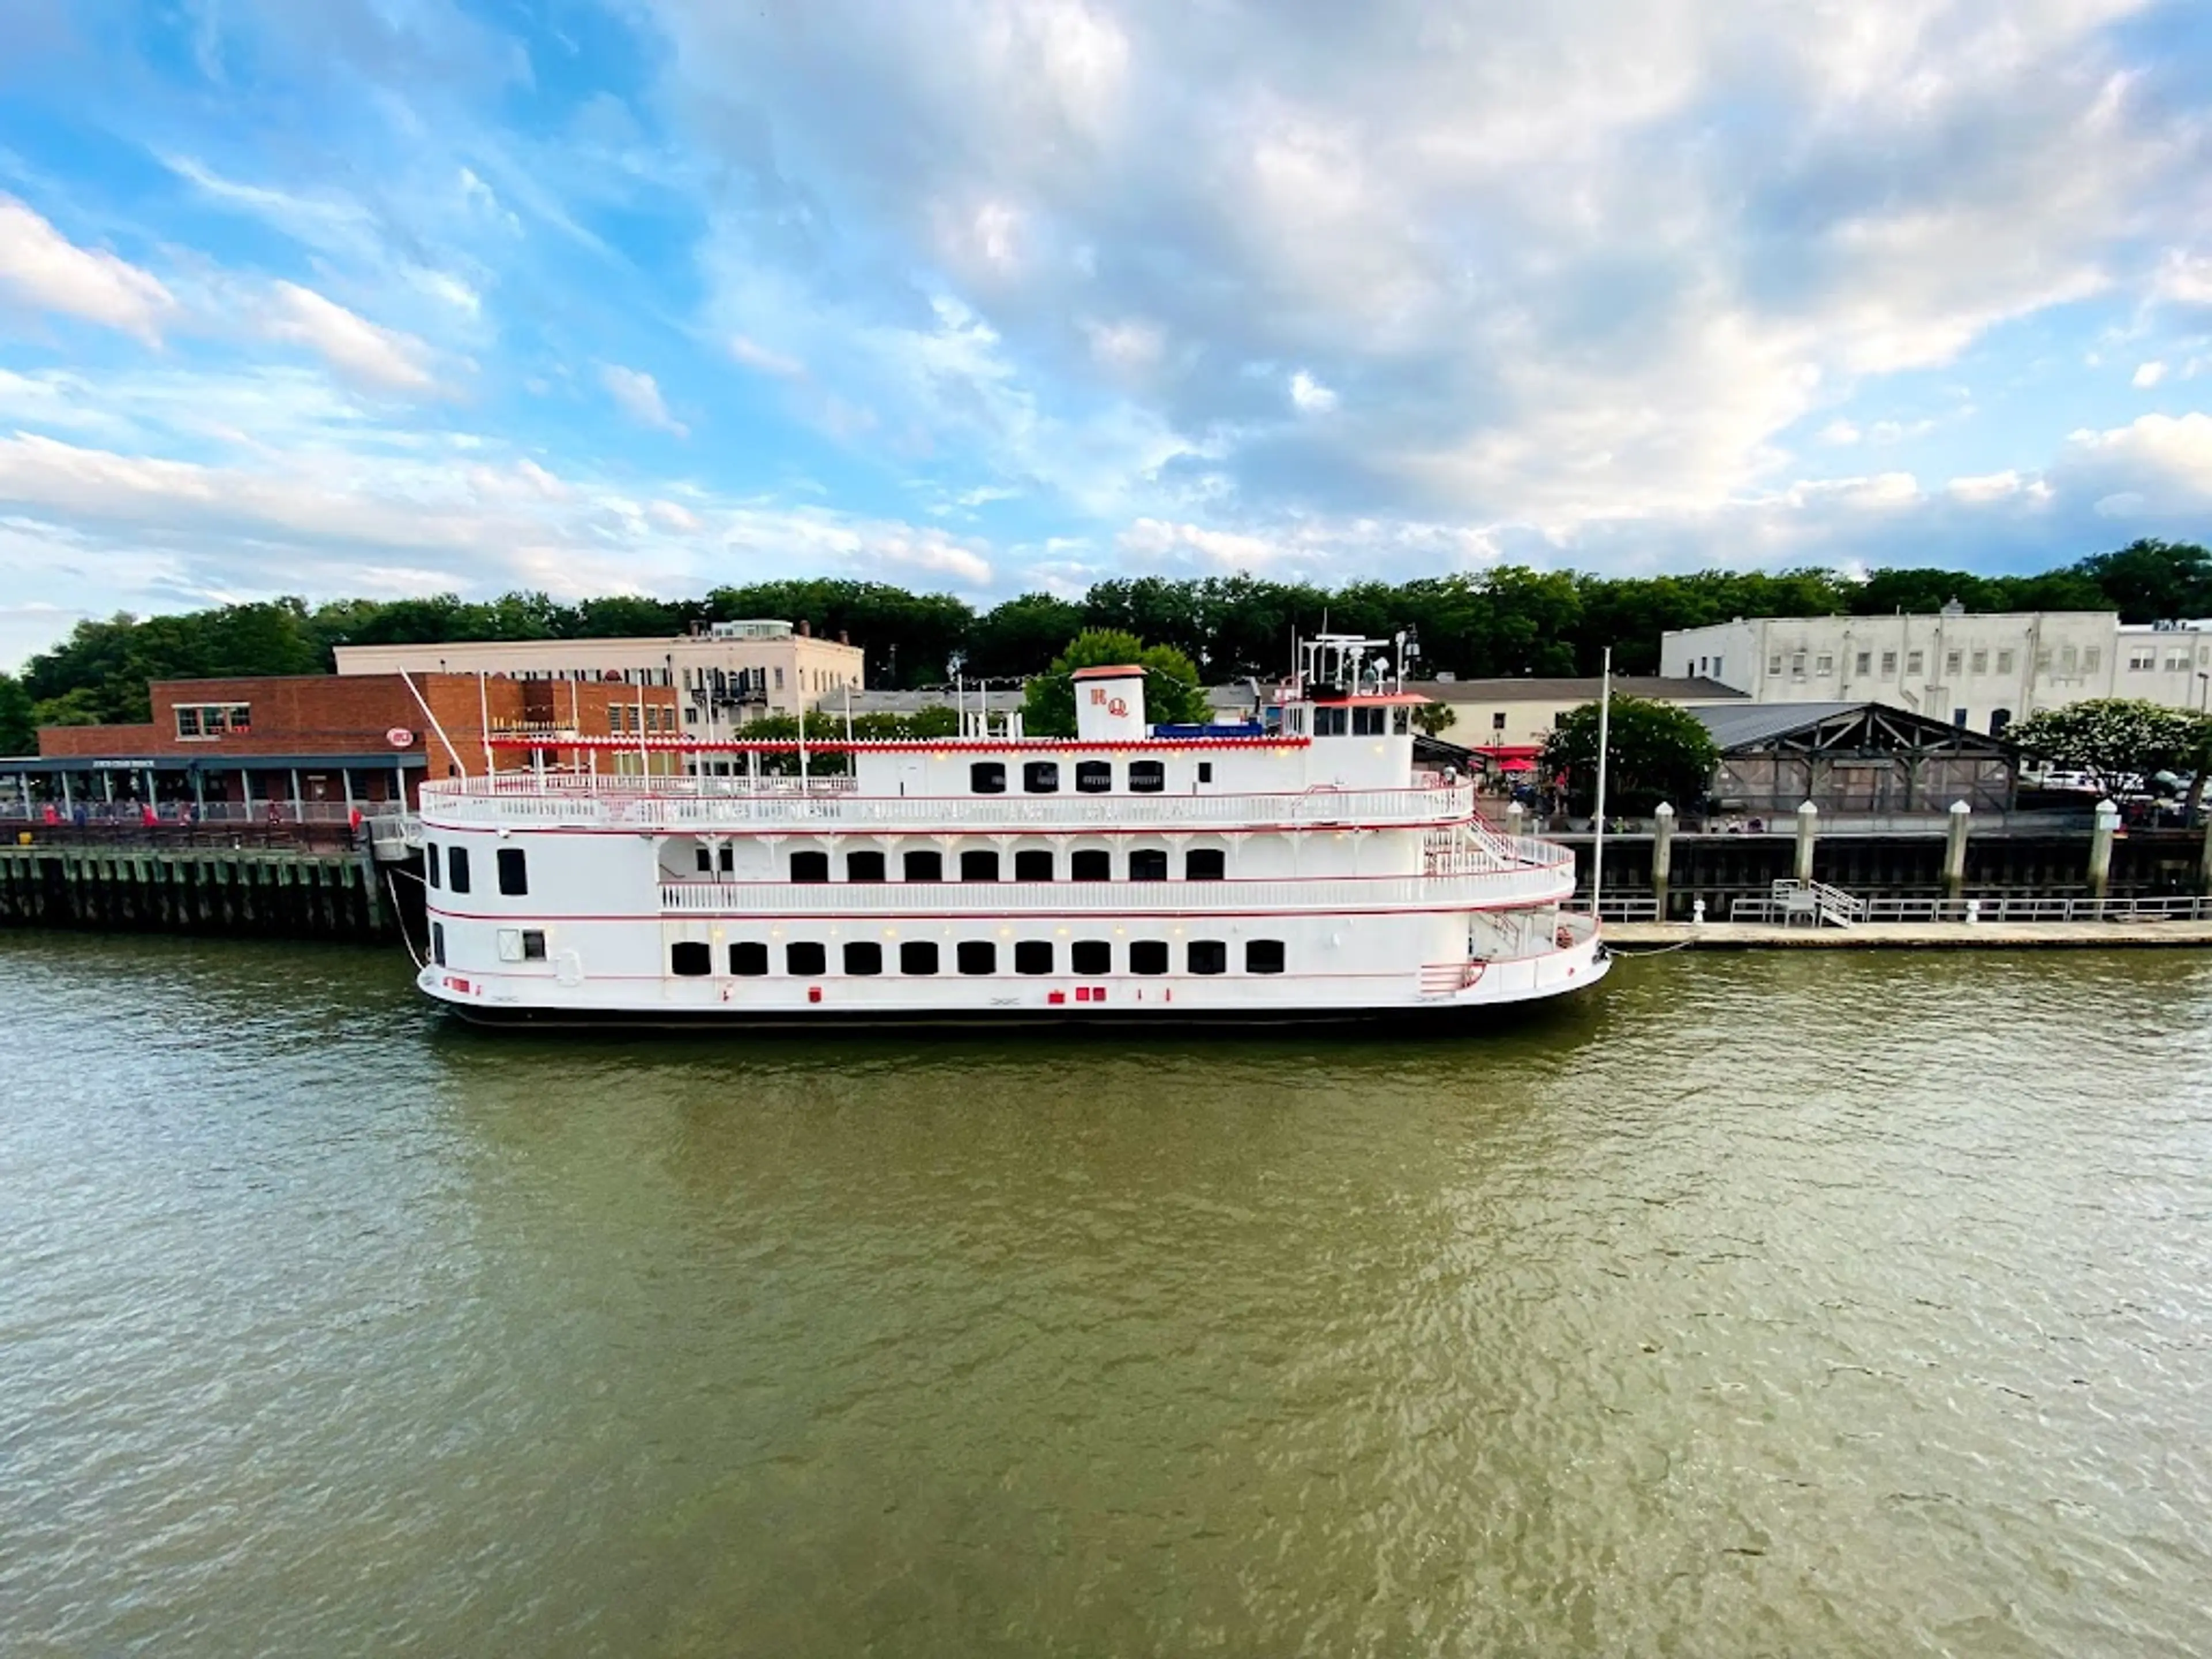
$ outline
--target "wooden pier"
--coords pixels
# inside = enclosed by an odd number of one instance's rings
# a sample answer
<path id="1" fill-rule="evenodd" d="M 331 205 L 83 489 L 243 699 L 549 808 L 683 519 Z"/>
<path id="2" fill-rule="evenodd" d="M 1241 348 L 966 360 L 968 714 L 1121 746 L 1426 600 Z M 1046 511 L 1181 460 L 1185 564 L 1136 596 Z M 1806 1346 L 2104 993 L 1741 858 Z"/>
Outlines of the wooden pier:
<path id="1" fill-rule="evenodd" d="M 394 940 L 398 927 L 382 874 L 367 849 L 290 847 L 114 846 L 36 844 L 0 845 L 0 924 L 125 932 L 168 932 L 357 941 Z"/>
<path id="2" fill-rule="evenodd" d="M 1847 929 L 1771 923 L 1607 922 L 1604 940 L 1626 956 L 1668 949 L 1731 950 L 1979 950 L 2078 948 L 2212 947 L 2212 921 L 2139 917 L 2122 920 L 1971 923 L 1955 921 L 1861 923 Z"/>

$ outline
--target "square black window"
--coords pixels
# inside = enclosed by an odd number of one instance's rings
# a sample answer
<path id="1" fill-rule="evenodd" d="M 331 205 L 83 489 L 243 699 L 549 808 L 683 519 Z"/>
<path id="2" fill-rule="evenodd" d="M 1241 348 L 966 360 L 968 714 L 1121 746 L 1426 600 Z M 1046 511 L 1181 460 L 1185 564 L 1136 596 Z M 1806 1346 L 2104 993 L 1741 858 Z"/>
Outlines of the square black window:
<path id="1" fill-rule="evenodd" d="M 1026 793 L 1056 793 L 1060 788 L 1059 766 L 1056 762 L 1042 761 L 1025 763 L 1024 769 L 1024 787 Z"/>
<path id="2" fill-rule="evenodd" d="M 425 842 L 425 871 L 428 884 L 432 890 L 441 887 L 441 852 L 439 845 L 434 842 Z"/>
<path id="3" fill-rule="evenodd" d="M 1054 878 L 1054 854 L 1048 849 L 1018 850 L 1015 855 L 1014 872 L 1015 880 L 1021 882 L 1051 882 Z"/>
<path id="4" fill-rule="evenodd" d="M 1217 940 L 1192 940 L 1187 947 L 1187 970 L 1193 975 L 1222 975 L 1228 970 L 1228 951 L 1225 943 Z"/>
<path id="5" fill-rule="evenodd" d="M 971 792 L 981 794 L 994 794 L 1005 793 L 1006 782 L 1006 765 L 1000 762 L 977 762 L 971 764 Z"/>
<path id="6" fill-rule="evenodd" d="M 672 944 L 670 950 L 670 971 L 677 976 L 704 976 L 712 971 L 711 947 L 705 941 L 685 941 Z"/>
<path id="7" fill-rule="evenodd" d="M 1285 945 L 1281 940 L 1254 939 L 1247 942 L 1245 949 L 1245 971 L 1253 974 L 1279 974 L 1285 971 Z"/>
<path id="8" fill-rule="evenodd" d="M 734 976 L 763 976 L 769 972 L 769 957 L 767 944 L 757 941 L 732 943 L 728 948 L 729 970 Z"/>
<path id="9" fill-rule="evenodd" d="M 542 930 L 524 930 L 522 936 L 523 958 L 526 961 L 543 961 L 546 959 L 547 951 L 545 934 Z"/>
<path id="10" fill-rule="evenodd" d="M 504 896 L 526 896 L 528 890 L 526 851 L 518 848 L 497 848 L 495 860 L 499 892 Z"/>
<path id="11" fill-rule="evenodd" d="M 1081 940 L 1073 943 L 1070 948 L 1071 971 L 1080 975 L 1106 975 L 1112 972 L 1112 945 L 1109 940 Z"/>
<path id="12" fill-rule="evenodd" d="M 1185 879 L 1192 881 L 1219 881 L 1225 878 L 1225 854 L 1221 848 L 1191 848 L 1186 854 Z"/>
<path id="13" fill-rule="evenodd" d="M 1131 851 L 1128 856 L 1128 877 L 1132 882 L 1163 882 L 1168 879 L 1168 854 L 1164 848 L 1138 848 Z"/>
<path id="14" fill-rule="evenodd" d="M 902 860 L 903 879 L 909 883 L 925 883 L 942 881 L 942 856 L 937 851 L 909 851 L 904 854 Z"/>
<path id="15" fill-rule="evenodd" d="M 994 850 L 969 850 L 960 855 L 961 881 L 965 882 L 996 882 L 999 878 L 999 855 Z"/>
<path id="16" fill-rule="evenodd" d="M 1164 787 L 1164 767 L 1163 763 L 1156 761 L 1136 761 L 1130 763 L 1128 775 L 1128 788 L 1133 793 L 1161 793 Z"/>
<path id="17" fill-rule="evenodd" d="M 471 890 L 471 876 L 469 855 L 466 849 L 457 846 L 447 850 L 447 875 L 450 890 L 458 894 L 465 894 Z"/>
<path id="18" fill-rule="evenodd" d="M 1014 947 L 1015 972 L 1024 975 L 1047 975 L 1054 972 L 1054 944 L 1048 940 L 1021 940 Z"/>
<path id="19" fill-rule="evenodd" d="M 1077 763 L 1075 774 L 1075 786 L 1078 792 L 1090 793 L 1109 793 L 1112 788 L 1112 764 L 1108 761 L 1086 761 Z"/>
<path id="20" fill-rule="evenodd" d="M 886 878 L 885 856 L 879 851 L 854 851 L 847 854 L 847 881 L 854 884 L 882 884 Z"/>
<path id="21" fill-rule="evenodd" d="M 1200 783 L 1210 783 L 1212 780 L 1212 763 L 1208 760 L 1197 763 L 1197 781 Z"/>
<path id="22" fill-rule="evenodd" d="M 873 941 L 848 941 L 844 945 L 842 952 L 843 971 L 849 975 L 862 976 L 880 975 L 883 970 L 883 951 L 880 944 Z"/>
<path id="23" fill-rule="evenodd" d="M 935 941 L 915 940 L 902 943 L 900 949 L 900 967 L 902 974 L 912 975 L 928 975 L 937 974 L 939 966 L 939 949 Z"/>
<path id="24" fill-rule="evenodd" d="M 786 954 L 786 971 L 792 975 L 805 976 L 820 975 L 827 971 L 826 947 L 820 942 L 800 941 L 787 944 Z"/>
<path id="25" fill-rule="evenodd" d="M 441 923 L 433 922 L 431 928 L 432 960 L 437 965 L 442 967 L 447 965 L 445 928 Z"/>
<path id="26" fill-rule="evenodd" d="M 1104 849 L 1082 849 L 1072 853 L 1070 862 L 1070 876 L 1072 880 L 1080 882 L 1100 882 L 1111 880 L 1111 854 Z"/>
<path id="27" fill-rule="evenodd" d="M 958 972 L 969 975 L 988 975 L 996 972 L 996 945 L 990 940 L 963 940 L 957 945 L 956 952 Z"/>
<path id="28" fill-rule="evenodd" d="M 794 851 L 790 857 L 790 878 L 794 884 L 826 884 L 830 878 L 830 860 L 826 851 Z"/>
<path id="29" fill-rule="evenodd" d="M 1140 975 L 1163 975 L 1169 971 L 1169 945 L 1164 940 L 1134 940 L 1128 946 L 1130 972 Z"/>

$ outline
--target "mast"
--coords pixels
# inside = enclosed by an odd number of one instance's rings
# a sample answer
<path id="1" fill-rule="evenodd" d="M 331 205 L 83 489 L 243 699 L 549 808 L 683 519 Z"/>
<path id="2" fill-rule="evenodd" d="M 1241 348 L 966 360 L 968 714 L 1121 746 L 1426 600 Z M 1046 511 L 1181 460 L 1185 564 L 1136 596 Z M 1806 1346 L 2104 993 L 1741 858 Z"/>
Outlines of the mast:
<path id="1" fill-rule="evenodd" d="M 1609 738 L 1610 646 L 1604 649 L 1600 710 L 1591 887 L 1591 913 L 1594 923 L 1599 922 L 1602 877 Z"/>

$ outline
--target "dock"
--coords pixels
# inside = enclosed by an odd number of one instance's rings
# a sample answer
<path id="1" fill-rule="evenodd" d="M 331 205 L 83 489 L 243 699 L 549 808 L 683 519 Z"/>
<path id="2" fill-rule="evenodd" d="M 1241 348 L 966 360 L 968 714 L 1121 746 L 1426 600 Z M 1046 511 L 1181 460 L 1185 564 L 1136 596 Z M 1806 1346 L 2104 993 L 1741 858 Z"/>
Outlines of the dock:
<path id="1" fill-rule="evenodd" d="M 2130 919 L 2007 922 L 1923 921 L 1861 923 L 1848 928 L 1771 923 L 1660 921 L 1607 922 L 1605 941 L 1625 955 L 1660 949 L 1747 950 L 1896 950 L 2212 947 L 2212 921 L 2137 917 Z"/>
<path id="2" fill-rule="evenodd" d="M 398 927 L 381 872 L 368 850 L 314 845 L 243 847 L 33 844 L 0 845 L 0 925 L 119 931 L 189 933 L 367 942 L 396 939 Z"/>

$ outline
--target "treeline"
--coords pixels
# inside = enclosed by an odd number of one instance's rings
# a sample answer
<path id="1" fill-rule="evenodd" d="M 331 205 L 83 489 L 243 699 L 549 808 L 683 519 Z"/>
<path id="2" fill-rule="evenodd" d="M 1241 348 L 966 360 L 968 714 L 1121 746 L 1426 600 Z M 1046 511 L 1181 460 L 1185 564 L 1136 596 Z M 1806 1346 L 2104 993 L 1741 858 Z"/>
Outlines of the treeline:
<path id="1" fill-rule="evenodd" d="M 60 647 L 31 659 L 17 686 L 0 676 L 0 754 L 26 748 L 23 724 L 145 720 L 149 678 L 327 672 L 336 645 L 675 635 L 717 621 L 759 617 L 807 623 L 819 636 L 845 635 L 865 650 L 869 684 L 908 688 L 945 683 L 956 664 L 969 676 L 1008 680 L 1039 672 L 1084 629 L 1114 629 L 1184 652 L 1209 683 L 1286 670 L 1293 634 L 1330 629 L 1387 636 L 1411 624 L 1419 629 L 1422 672 L 1474 676 L 1595 673 L 1608 645 L 1618 672 L 1656 672 L 1662 632 L 1750 616 L 1934 611 L 1954 598 L 1970 610 L 2117 610 L 2130 622 L 2212 615 L 2212 552 L 2199 545 L 2145 540 L 2038 575 L 1992 577 L 1899 566 L 1858 578 L 1818 569 L 1620 578 L 1510 567 L 1400 583 L 1358 580 L 1334 589 L 1241 576 L 1183 580 L 1152 577 L 1099 582 L 1079 600 L 1032 592 L 980 612 L 956 598 L 854 580 L 805 580 L 718 587 L 697 600 L 613 597 L 562 605 L 542 594 L 514 593 L 480 604 L 447 596 L 387 602 L 280 600 L 179 615 L 82 623 Z"/>

